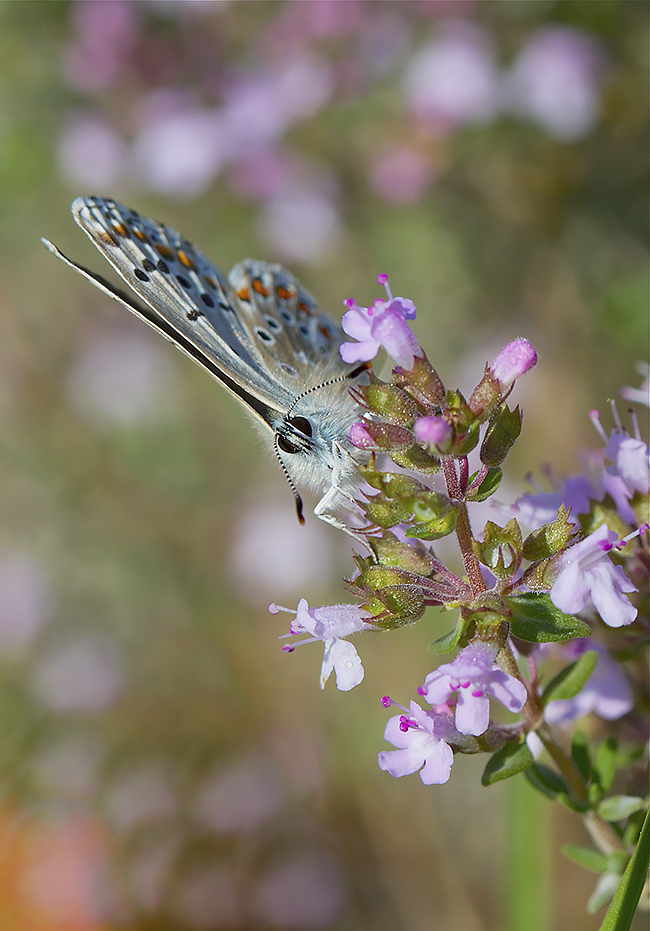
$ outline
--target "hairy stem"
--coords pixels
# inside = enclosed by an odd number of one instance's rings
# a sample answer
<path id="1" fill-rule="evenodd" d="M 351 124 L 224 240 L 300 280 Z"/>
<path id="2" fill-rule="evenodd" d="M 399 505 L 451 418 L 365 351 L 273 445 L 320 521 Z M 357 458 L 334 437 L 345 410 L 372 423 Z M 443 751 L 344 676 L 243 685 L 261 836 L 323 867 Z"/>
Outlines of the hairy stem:
<path id="1" fill-rule="evenodd" d="M 486 586 L 481 572 L 479 563 L 473 551 L 472 544 L 472 535 L 467 506 L 462 499 L 463 497 L 459 482 L 455 461 L 452 457 L 442 457 L 442 464 L 443 472 L 449 497 L 459 509 L 456 524 L 456 533 L 473 598 L 486 591 Z"/>

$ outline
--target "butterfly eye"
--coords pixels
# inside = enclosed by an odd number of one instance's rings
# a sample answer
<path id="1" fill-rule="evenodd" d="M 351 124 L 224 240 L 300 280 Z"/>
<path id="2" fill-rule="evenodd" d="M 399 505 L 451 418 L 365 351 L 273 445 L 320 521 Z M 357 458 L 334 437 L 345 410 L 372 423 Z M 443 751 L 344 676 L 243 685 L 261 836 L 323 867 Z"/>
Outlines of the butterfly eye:
<path id="1" fill-rule="evenodd" d="M 310 421 L 302 416 L 287 418 L 285 422 L 288 426 L 292 427 L 294 431 L 301 434 L 305 437 L 312 437 L 312 427 Z M 293 454 L 304 450 L 303 446 L 292 439 L 291 436 L 282 435 L 278 435 L 277 442 L 278 447 L 284 452 Z"/>
<path id="2" fill-rule="evenodd" d="M 294 429 L 308 437 L 312 437 L 312 426 L 309 420 L 303 417 L 289 417 L 287 421 Z"/>

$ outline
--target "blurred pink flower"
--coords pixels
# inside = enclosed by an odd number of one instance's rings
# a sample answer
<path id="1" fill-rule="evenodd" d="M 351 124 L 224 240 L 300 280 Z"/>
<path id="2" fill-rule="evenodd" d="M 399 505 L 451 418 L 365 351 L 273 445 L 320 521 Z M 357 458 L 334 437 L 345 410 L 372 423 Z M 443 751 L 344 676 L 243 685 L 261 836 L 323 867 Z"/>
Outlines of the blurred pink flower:
<path id="1" fill-rule="evenodd" d="M 304 262 L 312 261 L 320 257 L 335 243 L 341 232 L 341 223 L 337 209 L 331 199 L 326 193 L 315 190 L 298 189 L 272 199 L 264 207 L 257 221 L 261 238 L 269 247 L 287 261 Z"/>
<path id="2" fill-rule="evenodd" d="M 367 9 L 360 0 L 295 0 L 279 7 L 278 15 L 267 23 L 261 30 L 257 40 L 260 47 L 267 51 L 270 46 L 279 53 L 286 54 L 287 49 L 306 45 L 315 39 L 321 39 L 343 35 L 355 30 L 368 22 Z"/>
<path id="3" fill-rule="evenodd" d="M 202 827 L 226 835 L 252 832 L 273 816 L 285 801 L 284 787 L 276 767 L 270 758 L 260 755 L 237 760 L 229 765 L 219 766 L 196 790 L 192 810 L 193 816 Z"/>
<path id="4" fill-rule="evenodd" d="M 331 576 L 333 565 L 333 557 L 328 534 L 320 521 L 309 521 L 301 527 L 288 500 L 279 500 L 275 503 L 268 503 L 278 496 L 274 489 L 267 489 L 267 500 L 257 499 L 243 511 L 235 526 L 229 549 L 233 583 L 239 595 L 258 605 L 262 599 L 276 598 L 289 600 L 297 596 L 306 588 L 313 589 Z"/>
<path id="5" fill-rule="evenodd" d="M 225 131 L 230 141 L 231 157 L 238 158 L 248 155 L 257 148 L 268 145 L 277 140 L 292 123 L 313 116 L 330 98 L 333 88 L 332 76 L 329 65 L 322 59 L 314 55 L 289 57 L 278 66 L 247 73 L 233 81 L 225 93 L 225 104 L 222 111 Z"/>
<path id="6" fill-rule="evenodd" d="M 125 332 L 95 334 L 85 342 L 71 368 L 68 378 L 67 391 L 70 402 L 79 413 L 93 423 L 132 426 L 157 416 L 164 406 L 164 398 L 168 396 L 170 382 L 173 378 L 173 371 L 164 352 L 145 333 Z"/>
<path id="7" fill-rule="evenodd" d="M 290 158 L 282 152 L 273 148 L 266 148 L 254 152 L 248 157 L 244 157 L 230 170 L 229 177 L 232 188 L 239 197 L 246 200 L 266 200 L 279 195 L 290 187 L 293 180 L 297 178 L 297 167 L 296 160 Z"/>
<path id="8" fill-rule="evenodd" d="M 603 58 L 594 40 L 586 34 L 571 28 L 552 25 L 535 31 L 516 59 L 505 83 L 510 106 L 518 113 L 529 116 L 560 141 L 570 142 L 581 139 L 596 126 L 600 113 L 598 94 L 598 70 Z"/>
<path id="9" fill-rule="evenodd" d="M 128 58 L 135 40 L 138 16 L 138 5 L 128 0 L 78 0 L 70 6 L 72 23 L 77 35 L 76 40 L 64 51 L 63 72 L 67 81 L 75 90 L 87 93 L 93 93 L 104 90 L 114 82 L 122 65 Z"/>
<path id="10" fill-rule="evenodd" d="M 61 175 L 74 184 L 83 186 L 89 189 L 109 189 L 117 183 L 124 171 L 126 148 L 119 136 L 108 123 L 101 118 L 93 115 L 82 115 L 74 118 L 65 128 L 58 144 L 58 162 Z"/>
<path id="11" fill-rule="evenodd" d="M 405 84 L 407 107 L 419 118 L 442 126 L 487 121 L 497 113 L 499 99 L 499 81 L 490 37 L 484 29 L 470 23 L 450 22 L 441 26 L 438 35 L 415 54 L 406 71 Z"/>
<path id="12" fill-rule="evenodd" d="M 229 143 L 222 115 L 217 111 L 190 105 L 186 109 L 165 113 L 146 119 L 136 135 L 133 148 L 134 171 L 139 179 L 154 191 L 182 197 L 193 197 L 203 192 L 226 162 L 229 152 Z"/>
<path id="13" fill-rule="evenodd" d="M 561 652 L 565 660 L 572 662 L 579 658 L 586 650 L 596 650 L 598 654 L 598 661 L 595 669 L 581 691 L 573 699 L 551 701 L 546 705 L 544 716 L 550 723 L 556 723 L 574 720 L 592 712 L 606 720 L 616 720 L 629 712 L 634 707 L 634 696 L 630 685 L 621 666 L 613 659 L 602 645 L 596 642 L 590 642 L 593 638 L 575 640 L 568 644 L 554 645 L 556 652 Z"/>
<path id="14" fill-rule="evenodd" d="M 54 607 L 51 589 L 43 568 L 33 556 L 17 551 L 9 552 L 0 555 L 0 653 L 13 655 L 18 654 L 28 648 L 45 624 L 51 619 Z"/>
<path id="15" fill-rule="evenodd" d="M 313 849 L 299 850 L 272 863 L 252 885 L 249 906 L 253 914 L 262 926 L 274 928 L 291 928 L 304 930 L 332 928 L 342 916 L 346 905 L 346 884 L 339 864 L 329 852 L 314 847 Z"/>
<path id="16" fill-rule="evenodd" d="M 35 663 L 31 676 L 31 687 L 37 698 L 54 711 L 62 713 L 76 712 L 91 713 L 101 712 L 110 707 L 118 700 L 123 684 L 122 665 L 114 645 L 105 638 L 86 636 L 85 638 L 54 646 Z"/>
<path id="17" fill-rule="evenodd" d="M 434 167 L 430 158 L 421 151 L 409 145 L 400 145 L 379 154 L 371 166 L 371 180 L 374 190 L 385 200 L 392 203 L 410 203 L 416 201 L 424 192 L 434 177 Z"/>
<path id="18" fill-rule="evenodd" d="M 382 10 L 379 5 L 375 5 L 372 15 L 368 17 L 359 36 L 356 59 L 362 63 L 366 71 L 375 78 L 386 74 L 407 51 L 411 35 L 411 23 L 402 17 L 394 8 Z"/>

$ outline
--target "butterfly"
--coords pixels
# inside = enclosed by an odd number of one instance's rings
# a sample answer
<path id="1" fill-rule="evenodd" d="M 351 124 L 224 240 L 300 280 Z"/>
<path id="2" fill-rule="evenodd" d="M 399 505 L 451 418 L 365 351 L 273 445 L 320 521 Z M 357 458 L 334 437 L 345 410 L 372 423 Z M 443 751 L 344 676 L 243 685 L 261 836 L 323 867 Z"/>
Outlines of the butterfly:
<path id="1" fill-rule="evenodd" d="M 233 267 L 227 277 L 178 232 L 112 200 L 93 196 L 75 198 L 71 208 L 75 221 L 143 303 L 88 269 L 70 260 L 46 239 L 41 240 L 55 255 L 172 342 L 230 392 L 252 416 L 275 453 L 294 494 L 298 518 L 304 524 L 302 500 L 295 486 L 305 486 L 323 495 L 314 510 L 316 516 L 355 535 L 334 513 L 338 506 L 353 495 L 360 482 L 356 467 L 365 455 L 348 440 L 349 427 L 360 417 L 359 406 L 350 393 L 350 383 L 363 381 L 369 363 L 352 367 L 343 363 L 338 350 L 345 337 L 339 325 L 321 312 L 315 301 L 291 273 L 279 265 L 247 258 Z"/>

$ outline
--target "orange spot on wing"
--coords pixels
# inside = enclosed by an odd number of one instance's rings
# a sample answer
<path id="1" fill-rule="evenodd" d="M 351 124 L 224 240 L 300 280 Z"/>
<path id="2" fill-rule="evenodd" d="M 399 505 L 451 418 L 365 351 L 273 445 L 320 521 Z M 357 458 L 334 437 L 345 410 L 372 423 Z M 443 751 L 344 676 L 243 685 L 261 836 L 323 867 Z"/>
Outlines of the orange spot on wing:
<path id="1" fill-rule="evenodd" d="M 118 234 L 118 235 L 126 237 L 128 235 L 126 229 L 121 223 L 117 222 L 112 223 L 114 229 Z"/>
<path id="2" fill-rule="evenodd" d="M 140 230 L 134 227 L 133 231 L 134 235 L 141 241 L 146 241 L 147 238 L 145 234 Z"/>
<path id="3" fill-rule="evenodd" d="M 158 243 L 155 247 L 158 253 L 162 256 L 166 258 L 173 258 L 173 254 L 171 250 L 167 247 Z"/>
<path id="4" fill-rule="evenodd" d="M 287 300 L 292 296 L 292 292 L 281 286 L 276 286 L 276 293 L 280 299 Z"/>
<path id="5" fill-rule="evenodd" d="M 216 289 L 217 285 L 213 278 L 209 276 L 205 275 L 205 279 L 209 286 L 215 289 Z"/>
<path id="6" fill-rule="evenodd" d="M 268 297 L 270 293 L 269 290 L 262 285 L 261 281 L 257 279 L 252 279 L 252 287 L 254 291 L 264 297 Z"/>
<path id="7" fill-rule="evenodd" d="M 313 316 L 313 312 L 305 301 L 300 301 L 298 304 L 299 311 L 303 313 L 308 315 Z"/>
<path id="8" fill-rule="evenodd" d="M 196 266 L 194 262 L 189 258 L 185 252 L 182 249 L 178 251 L 178 257 L 181 263 L 187 268 L 191 270 L 195 270 Z"/>
<path id="9" fill-rule="evenodd" d="M 330 337 L 330 333 L 328 329 L 323 325 L 319 325 L 318 329 L 323 336 L 329 339 Z"/>
<path id="10" fill-rule="evenodd" d="M 111 234 L 111 233 L 105 230 L 103 230 L 97 233 L 97 239 L 106 244 L 113 246 L 117 246 L 117 242 L 115 238 Z"/>
<path id="11" fill-rule="evenodd" d="M 237 295 L 241 300 L 246 301 L 250 301 L 250 295 L 248 287 L 243 287 L 237 291 Z"/>

